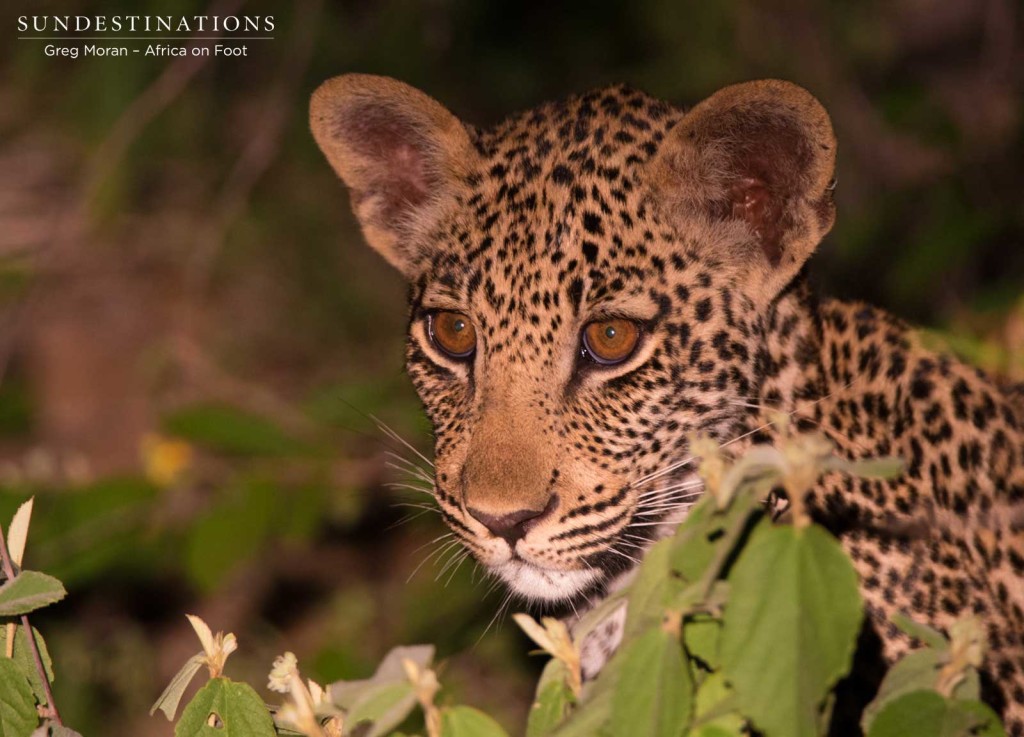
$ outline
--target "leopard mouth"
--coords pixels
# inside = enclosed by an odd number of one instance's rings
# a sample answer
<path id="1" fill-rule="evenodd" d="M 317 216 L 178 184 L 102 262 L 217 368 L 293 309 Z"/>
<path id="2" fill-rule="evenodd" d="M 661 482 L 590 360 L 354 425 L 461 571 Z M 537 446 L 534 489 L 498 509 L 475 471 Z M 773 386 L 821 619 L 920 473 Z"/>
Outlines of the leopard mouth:
<path id="1" fill-rule="evenodd" d="M 642 498 L 633 513 L 633 521 L 613 535 L 598 551 L 580 558 L 576 562 L 577 567 L 552 567 L 538 560 L 518 546 L 513 547 L 504 561 L 490 564 L 491 569 L 512 592 L 530 601 L 563 604 L 584 598 L 606 588 L 612 582 L 632 573 L 640 564 L 647 549 L 658 540 L 671 534 L 688 513 L 689 509 L 703 491 L 702 484 L 693 472 L 684 470 L 668 477 L 661 488 L 653 491 L 649 502 Z"/>

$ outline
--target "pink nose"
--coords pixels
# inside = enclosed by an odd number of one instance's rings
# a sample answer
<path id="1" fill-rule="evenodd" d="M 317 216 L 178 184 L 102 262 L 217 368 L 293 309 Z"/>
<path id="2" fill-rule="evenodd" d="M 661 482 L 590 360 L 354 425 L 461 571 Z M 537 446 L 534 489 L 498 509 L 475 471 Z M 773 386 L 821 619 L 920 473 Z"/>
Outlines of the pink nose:
<path id="1" fill-rule="evenodd" d="M 523 537 L 543 518 L 549 515 L 554 509 L 557 504 L 557 497 L 553 496 L 542 510 L 530 509 L 524 509 L 502 514 L 491 514 L 469 507 L 467 511 L 494 535 L 504 539 L 514 548 L 517 541 Z"/>

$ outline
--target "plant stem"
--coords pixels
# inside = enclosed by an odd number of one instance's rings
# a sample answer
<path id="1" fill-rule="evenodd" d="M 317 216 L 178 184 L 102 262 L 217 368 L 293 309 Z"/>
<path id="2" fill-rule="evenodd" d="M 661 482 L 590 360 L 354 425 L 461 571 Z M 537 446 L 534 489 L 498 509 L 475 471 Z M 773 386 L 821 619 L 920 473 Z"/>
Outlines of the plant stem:
<path id="1" fill-rule="evenodd" d="M 52 693 L 49 681 L 35 638 L 27 613 L 20 616 L 22 625 L 25 629 L 27 642 L 43 687 L 47 702 L 46 710 L 50 719 L 58 725 L 63 726 L 61 718 Z M 8 581 L 12 581 L 16 575 L 7 545 L 2 525 L 0 525 L 0 561 Z"/>

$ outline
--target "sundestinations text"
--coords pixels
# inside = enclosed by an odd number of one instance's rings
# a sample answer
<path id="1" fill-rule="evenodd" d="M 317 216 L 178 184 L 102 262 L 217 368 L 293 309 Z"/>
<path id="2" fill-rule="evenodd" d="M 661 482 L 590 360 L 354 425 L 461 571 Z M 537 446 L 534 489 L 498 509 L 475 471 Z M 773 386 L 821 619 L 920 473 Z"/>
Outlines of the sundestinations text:
<path id="1" fill-rule="evenodd" d="M 18 17 L 18 32 L 55 33 L 102 33 L 106 32 L 181 33 L 205 32 L 220 33 L 252 32 L 267 33 L 275 30 L 274 16 L 224 16 L 198 15 L 194 16 L 106 15 L 35 15 Z"/>

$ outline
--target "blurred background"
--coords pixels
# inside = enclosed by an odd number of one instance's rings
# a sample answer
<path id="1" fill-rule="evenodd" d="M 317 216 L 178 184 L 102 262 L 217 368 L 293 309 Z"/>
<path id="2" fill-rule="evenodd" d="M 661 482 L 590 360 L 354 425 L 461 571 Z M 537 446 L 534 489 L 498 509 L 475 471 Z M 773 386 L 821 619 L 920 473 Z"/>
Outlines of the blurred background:
<path id="1" fill-rule="evenodd" d="M 1021 6 L 1016 0 L 726 0 L 714 3 L 665 0 L 485 3 L 468 0 L 143 1 L 15 2 L 0 10 L 0 273 L 0 521 L 32 494 L 37 499 L 26 564 L 61 577 L 71 596 L 34 618 L 56 659 L 55 697 L 68 723 L 88 735 L 171 735 L 171 726 L 146 711 L 174 671 L 199 647 L 182 614 L 195 613 L 241 640 L 227 673 L 261 687 L 274 655 L 293 649 L 305 674 L 322 682 L 368 675 L 390 645 L 436 642 L 449 692 L 520 729 L 539 662 L 508 619 L 490 624 L 504 596 L 457 558 L 423 492 L 387 484 L 417 484 L 390 451 L 424 464 L 372 418 L 427 454 L 430 434 L 402 369 L 404 289 L 399 277 L 360 241 L 344 192 L 307 133 L 307 97 L 320 81 L 346 70 L 388 74 L 420 87 L 470 122 L 485 125 L 546 99 L 622 80 L 687 105 L 732 82 L 769 76 L 791 79 L 813 91 L 832 113 L 840 144 L 837 225 L 813 261 L 814 279 L 830 294 L 866 299 L 926 326 L 932 337 L 994 372 L 1024 381 L 1024 120 Z M 39 42 L 15 41 L 18 14 L 130 14 L 274 14 L 275 41 L 250 43 L 247 58 L 54 59 L 43 56 Z"/>

